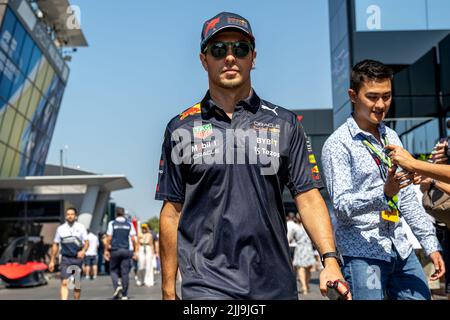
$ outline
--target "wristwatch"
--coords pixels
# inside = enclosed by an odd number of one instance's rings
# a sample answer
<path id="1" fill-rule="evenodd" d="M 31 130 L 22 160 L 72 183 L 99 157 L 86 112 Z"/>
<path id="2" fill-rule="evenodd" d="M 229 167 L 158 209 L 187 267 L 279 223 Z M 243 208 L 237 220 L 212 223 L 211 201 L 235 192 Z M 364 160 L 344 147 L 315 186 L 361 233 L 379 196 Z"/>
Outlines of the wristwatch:
<path id="1" fill-rule="evenodd" d="M 321 256 L 321 261 L 323 266 L 325 267 L 324 261 L 328 258 L 335 258 L 337 261 L 339 266 L 342 267 L 342 262 L 340 256 L 341 255 L 337 252 L 328 252 L 322 255 Z"/>

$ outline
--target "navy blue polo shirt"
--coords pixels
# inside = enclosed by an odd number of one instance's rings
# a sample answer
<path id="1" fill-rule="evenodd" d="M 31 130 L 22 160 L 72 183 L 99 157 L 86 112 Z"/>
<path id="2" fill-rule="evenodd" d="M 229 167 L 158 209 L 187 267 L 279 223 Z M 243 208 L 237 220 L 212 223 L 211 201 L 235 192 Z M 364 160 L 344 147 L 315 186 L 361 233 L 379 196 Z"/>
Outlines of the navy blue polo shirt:
<path id="1" fill-rule="evenodd" d="M 292 196 L 316 188 L 321 188 L 322 184 L 313 154 L 301 124 L 293 112 L 263 100 L 252 90 L 251 97 L 237 103 L 232 119 L 212 100 L 208 92 L 202 101 L 171 120 L 166 128 L 160 164 L 159 179 L 155 199 L 183 203 L 178 230 L 178 261 L 182 276 L 182 298 L 188 299 L 297 299 L 296 278 L 291 266 L 282 196 L 284 186 L 288 187 Z"/>

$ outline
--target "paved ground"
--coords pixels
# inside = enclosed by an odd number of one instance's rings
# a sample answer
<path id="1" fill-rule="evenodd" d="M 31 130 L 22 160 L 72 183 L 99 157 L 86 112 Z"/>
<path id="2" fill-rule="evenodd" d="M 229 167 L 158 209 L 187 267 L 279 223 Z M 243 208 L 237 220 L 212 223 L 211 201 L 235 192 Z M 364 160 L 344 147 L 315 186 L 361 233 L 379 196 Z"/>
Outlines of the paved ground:
<path id="1" fill-rule="evenodd" d="M 59 280 L 55 278 L 50 278 L 48 285 L 32 288 L 10 289 L 4 288 L 0 290 L 0 300 L 52 300 L 59 299 Z M 81 296 L 83 300 L 105 300 L 110 299 L 113 293 L 111 280 L 109 276 L 100 276 L 95 280 L 82 280 L 82 294 Z M 135 300 L 161 300 L 160 281 L 160 276 L 156 274 L 155 281 L 155 286 L 149 288 L 143 287 L 137 287 L 132 276 L 130 278 L 129 298 Z M 318 273 L 313 273 L 310 287 L 311 293 L 305 296 L 299 294 L 299 299 L 304 300 L 321 300 L 326 298 L 322 297 L 319 291 L 319 286 Z M 178 292 L 180 292 L 180 285 L 178 282 Z"/>

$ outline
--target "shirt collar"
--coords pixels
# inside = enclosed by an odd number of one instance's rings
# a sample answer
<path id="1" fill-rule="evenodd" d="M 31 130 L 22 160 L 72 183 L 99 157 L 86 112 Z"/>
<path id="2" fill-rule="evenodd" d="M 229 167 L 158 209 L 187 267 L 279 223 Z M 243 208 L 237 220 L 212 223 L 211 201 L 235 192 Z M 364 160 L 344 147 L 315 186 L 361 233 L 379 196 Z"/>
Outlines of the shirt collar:
<path id="1" fill-rule="evenodd" d="M 368 132 L 361 129 L 356 122 L 354 118 L 354 113 L 352 113 L 350 117 L 347 120 L 347 125 L 352 136 L 354 138 L 359 134 L 361 134 L 367 137 L 372 137 L 376 140 L 371 133 Z M 381 122 L 378 127 L 378 131 L 379 131 L 381 137 L 383 137 L 386 133 L 386 127 L 384 123 L 385 122 Z"/>
<path id="2" fill-rule="evenodd" d="M 252 87 L 250 96 L 243 100 L 240 100 L 235 106 L 241 106 L 245 109 L 250 111 L 255 114 L 259 109 L 261 104 L 261 100 Z M 223 109 L 212 100 L 209 89 L 201 102 L 201 111 L 203 116 L 210 116 L 218 109 L 219 112 Z"/>

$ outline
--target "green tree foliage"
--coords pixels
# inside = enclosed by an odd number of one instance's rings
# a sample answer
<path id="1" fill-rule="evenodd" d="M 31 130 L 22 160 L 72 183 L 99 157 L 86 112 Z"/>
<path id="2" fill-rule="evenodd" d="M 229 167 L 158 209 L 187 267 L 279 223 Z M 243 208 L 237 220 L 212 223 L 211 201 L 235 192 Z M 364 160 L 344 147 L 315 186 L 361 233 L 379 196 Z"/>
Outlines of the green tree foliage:
<path id="1" fill-rule="evenodd" d="M 156 233 L 160 232 L 159 231 L 159 217 L 152 217 L 146 222 L 152 230 Z"/>

